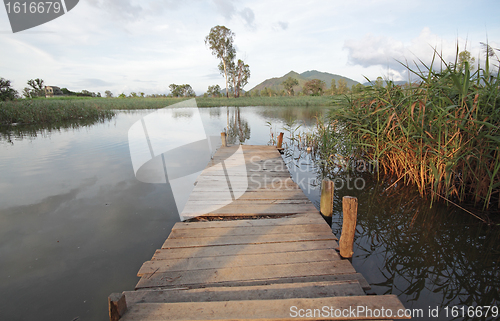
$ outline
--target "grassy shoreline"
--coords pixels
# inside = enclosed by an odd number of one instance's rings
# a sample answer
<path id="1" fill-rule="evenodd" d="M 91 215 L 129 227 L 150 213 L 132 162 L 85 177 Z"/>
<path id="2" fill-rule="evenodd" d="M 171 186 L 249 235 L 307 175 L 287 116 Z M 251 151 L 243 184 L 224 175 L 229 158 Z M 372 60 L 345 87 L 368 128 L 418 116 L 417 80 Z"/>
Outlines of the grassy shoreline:
<path id="1" fill-rule="evenodd" d="M 6 125 L 19 123 L 26 124 L 48 123 L 86 119 L 87 120 L 101 120 L 115 116 L 114 110 L 160 109 L 191 98 L 102 98 L 62 97 L 54 98 L 21 99 L 13 101 L 0 102 L 0 124 Z M 298 96 L 294 97 L 251 97 L 229 98 L 196 98 L 197 107 L 215 107 L 232 106 L 236 107 L 253 106 L 333 106 L 343 100 L 342 96 Z"/>

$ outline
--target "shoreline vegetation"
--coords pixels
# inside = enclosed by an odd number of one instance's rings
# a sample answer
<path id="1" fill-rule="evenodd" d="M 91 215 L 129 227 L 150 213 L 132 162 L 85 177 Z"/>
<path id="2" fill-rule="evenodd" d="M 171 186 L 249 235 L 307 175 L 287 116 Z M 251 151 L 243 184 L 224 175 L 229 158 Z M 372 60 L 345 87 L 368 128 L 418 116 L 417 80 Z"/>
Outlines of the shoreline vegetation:
<path id="1" fill-rule="evenodd" d="M 498 222 L 500 218 L 500 76 L 498 72 L 491 74 L 487 56 L 485 67 L 471 65 L 466 61 L 462 64 L 441 62 L 437 69 L 433 64 L 416 71 L 407 66 L 409 72 L 419 79 L 410 86 L 402 87 L 388 81 L 386 86 L 367 86 L 361 94 L 353 96 L 338 108 L 332 110 L 327 120 L 318 122 L 317 131 L 310 138 L 310 143 L 316 150 L 320 159 L 326 160 L 329 166 L 345 165 L 356 164 L 360 161 L 376 165 L 375 176 L 393 183 L 388 189 L 402 184 L 415 186 L 422 196 L 429 196 L 433 202 L 440 200 L 459 206 L 471 206 L 482 214 L 469 213 L 485 223 L 492 224 L 492 219 Z M 434 59 L 440 57 L 436 52 Z"/>
<path id="2" fill-rule="evenodd" d="M 59 122 L 63 121 L 90 120 L 97 121 L 112 118 L 115 114 L 114 110 L 157 109 L 166 107 L 191 98 L 116 98 L 76 97 L 60 97 L 56 98 L 45 98 L 21 99 L 0 102 L 0 125 L 23 124 L 33 124 Z M 251 97 L 229 98 L 222 97 L 214 98 L 196 98 L 198 107 L 217 107 L 272 106 L 333 106 L 344 99 L 342 95 L 336 96 L 303 96 L 281 97 Z"/>

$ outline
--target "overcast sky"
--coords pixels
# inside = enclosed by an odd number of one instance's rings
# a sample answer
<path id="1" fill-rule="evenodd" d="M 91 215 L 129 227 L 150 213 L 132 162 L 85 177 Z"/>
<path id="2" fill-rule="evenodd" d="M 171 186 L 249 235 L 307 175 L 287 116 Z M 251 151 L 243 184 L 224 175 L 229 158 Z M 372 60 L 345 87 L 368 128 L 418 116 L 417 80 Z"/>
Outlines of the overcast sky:
<path id="1" fill-rule="evenodd" d="M 363 83 L 365 76 L 371 79 L 381 76 L 397 80 L 407 80 L 405 70 L 397 61 L 421 59 L 430 62 L 434 46 L 449 61 L 454 59 L 457 41 L 461 49 L 467 49 L 476 57 L 484 58 L 480 42 L 488 41 L 494 48 L 500 48 L 500 0 L 451 1 L 433 0 L 332 0 L 328 1 L 286 0 L 281 1 L 265 0 L 243 1 L 221 0 L 81 0 L 76 7 L 61 17 L 37 27 L 13 34 L 5 9 L 0 8 L 0 76 L 10 80 L 20 93 L 29 78 L 43 78 L 46 85 L 65 87 L 73 91 L 87 90 L 102 93 L 110 89 L 115 96 L 123 92 L 169 93 L 168 84 L 190 84 L 198 95 L 206 92 L 207 86 L 217 84 L 224 88 L 224 80 L 217 70 L 218 61 L 204 44 L 204 38 L 215 25 L 223 25 L 234 31 L 237 56 L 250 65 L 251 75 L 246 91 L 268 78 L 282 76 L 292 70 L 301 73 L 308 70 L 316 70 L 342 75 Z"/>

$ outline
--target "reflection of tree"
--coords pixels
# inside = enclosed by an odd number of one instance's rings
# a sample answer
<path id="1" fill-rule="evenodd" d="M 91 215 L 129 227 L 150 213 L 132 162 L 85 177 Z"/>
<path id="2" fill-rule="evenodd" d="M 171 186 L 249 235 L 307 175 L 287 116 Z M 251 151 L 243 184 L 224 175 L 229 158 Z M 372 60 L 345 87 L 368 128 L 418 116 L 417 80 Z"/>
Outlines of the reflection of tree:
<path id="1" fill-rule="evenodd" d="M 192 118 L 194 113 L 194 111 L 190 109 L 178 108 L 180 109 L 173 109 L 172 116 L 174 119 L 179 118 Z"/>
<path id="2" fill-rule="evenodd" d="M 317 119 L 321 117 L 324 113 L 325 107 L 317 106 L 307 106 L 309 107 L 301 106 L 289 106 L 285 107 L 271 106 L 266 106 L 260 108 L 257 112 L 258 114 L 267 120 L 272 121 L 287 121 L 290 119 L 300 119 L 304 125 L 310 126 L 315 124 Z"/>
<path id="3" fill-rule="evenodd" d="M 250 127 L 248 123 L 245 119 L 241 117 L 240 112 L 240 107 L 235 107 L 231 116 L 228 115 L 227 133 L 228 137 L 227 139 L 229 144 L 234 144 L 238 143 L 241 144 L 245 142 L 246 140 L 250 138 Z M 228 112 L 229 114 L 229 109 Z"/>

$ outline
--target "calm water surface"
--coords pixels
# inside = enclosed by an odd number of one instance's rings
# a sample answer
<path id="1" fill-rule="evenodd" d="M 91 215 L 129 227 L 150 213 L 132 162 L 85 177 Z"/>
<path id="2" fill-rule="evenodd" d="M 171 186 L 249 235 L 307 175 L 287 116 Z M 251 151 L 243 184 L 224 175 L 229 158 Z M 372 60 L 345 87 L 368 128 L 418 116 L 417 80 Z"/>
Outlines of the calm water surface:
<path id="1" fill-rule="evenodd" d="M 21 131 L 19 127 L 6 136 L 6 128 L 1 129 L 0 153 L 0 320 L 107 320 L 107 297 L 110 293 L 133 289 L 138 280 L 136 274 L 143 262 L 149 260 L 156 249 L 160 247 L 179 218 L 169 184 L 143 184 L 134 176 L 128 144 L 128 130 L 135 122 L 154 111 L 143 110 L 130 112 L 120 112 L 110 121 L 84 127 L 55 130 Z M 499 268 L 500 246 L 498 230 L 490 230 L 462 213 L 440 205 L 429 208 L 429 204 L 409 190 L 384 191 L 390 184 L 379 183 L 360 173 L 366 184 L 361 190 L 337 189 L 332 229 L 339 237 L 341 228 L 341 196 L 346 195 L 358 196 L 359 202 L 358 226 L 353 265 L 373 286 L 372 292 L 377 294 L 392 293 L 398 295 L 408 309 L 423 309 L 428 320 L 438 320 L 428 317 L 429 307 L 443 309 L 457 304 L 476 305 L 498 305 L 500 282 Z M 302 123 L 299 132 L 313 128 L 316 116 L 322 115 L 323 108 L 262 107 L 228 108 L 199 108 L 207 135 L 219 135 L 226 127 L 232 143 L 267 144 L 271 134 Z M 286 160 L 296 180 L 315 205 L 319 206 L 319 190 L 317 186 L 322 175 L 308 155 L 292 149 Z M 180 109 L 171 114 L 178 126 L 189 126 L 192 109 Z"/>

